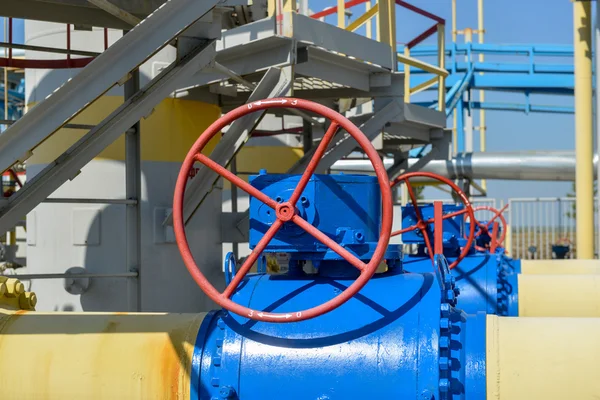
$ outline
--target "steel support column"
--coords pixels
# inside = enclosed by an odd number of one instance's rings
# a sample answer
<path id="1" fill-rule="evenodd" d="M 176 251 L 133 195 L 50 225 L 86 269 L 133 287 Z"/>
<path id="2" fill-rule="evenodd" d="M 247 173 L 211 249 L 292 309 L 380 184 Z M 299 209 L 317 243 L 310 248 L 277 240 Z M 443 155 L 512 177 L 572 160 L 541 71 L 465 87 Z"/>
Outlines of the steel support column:
<path id="1" fill-rule="evenodd" d="M 142 312 L 141 276 L 139 276 L 141 269 L 141 199 L 142 195 L 141 188 L 141 157 L 140 124 L 138 120 L 125 134 L 125 163 L 126 199 L 136 203 L 126 205 L 126 266 L 128 272 L 137 274 L 127 279 L 127 288 L 129 312 Z M 124 89 L 125 101 L 130 99 L 140 90 L 140 69 L 133 71 L 131 79 L 126 82 Z"/>
<path id="2" fill-rule="evenodd" d="M 573 5 L 574 13 L 574 54 L 575 76 L 575 125 L 576 169 L 576 246 L 578 259 L 589 259 L 594 258 L 594 234 L 593 155 L 592 71 L 591 2 L 583 1 L 575 1 Z"/>

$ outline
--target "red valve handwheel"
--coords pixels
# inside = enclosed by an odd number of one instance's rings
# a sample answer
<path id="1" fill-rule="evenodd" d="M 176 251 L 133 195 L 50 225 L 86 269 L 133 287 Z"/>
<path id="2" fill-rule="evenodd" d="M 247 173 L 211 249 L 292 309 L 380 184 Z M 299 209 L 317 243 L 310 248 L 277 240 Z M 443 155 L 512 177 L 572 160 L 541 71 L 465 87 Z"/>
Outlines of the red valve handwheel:
<path id="1" fill-rule="evenodd" d="M 419 177 L 437 180 L 451 187 L 461 200 L 466 207 L 462 210 L 444 215 L 442 219 L 446 219 L 455 217 L 459 215 L 466 214 L 473 221 L 475 220 L 472 205 L 465 194 L 455 183 L 448 179 L 439 175 L 428 172 L 410 172 L 399 176 L 389 184 L 393 187 L 402 182 L 406 183 L 409 196 L 413 205 L 417 219 L 417 224 L 394 232 L 390 236 L 396 236 L 414 230 L 419 229 L 422 233 L 429 254 L 433 263 L 434 257 L 434 253 L 430 238 L 427 233 L 427 225 L 434 223 L 434 219 L 423 220 L 416 196 L 409 179 Z M 457 259 L 449 265 L 449 269 L 456 267 L 459 263 L 468 253 L 474 240 L 475 232 L 475 225 L 471 224 L 467 242 Z"/>
<path id="2" fill-rule="evenodd" d="M 491 219 L 484 224 L 479 222 L 478 220 L 475 220 L 475 224 L 478 229 L 475 234 L 476 237 L 486 233 L 492 237 L 492 233 L 490 227 L 498 217 L 502 224 L 502 232 L 499 238 L 491 238 L 496 241 L 496 247 L 502 246 L 507 234 L 506 230 L 507 224 L 506 220 L 502 214 L 506 210 L 508 205 L 499 210 L 490 206 L 478 206 L 472 209 L 474 212 L 481 211 L 491 211 L 494 215 Z M 487 250 L 478 246 L 477 246 L 474 247 L 481 252 Z"/>
<path id="3" fill-rule="evenodd" d="M 343 304 L 360 291 L 374 274 L 384 255 L 390 240 L 393 211 L 391 190 L 384 165 L 369 139 L 350 121 L 338 113 L 320 104 L 305 100 L 290 98 L 276 98 L 254 102 L 238 107 L 217 120 L 200 136 L 187 155 L 180 170 L 174 194 L 173 213 L 174 230 L 178 247 L 187 269 L 201 289 L 214 301 L 225 309 L 244 317 L 259 321 L 278 322 L 294 322 L 310 319 L 331 311 Z M 306 110 L 330 119 L 331 123 L 289 200 L 280 204 L 206 156 L 201 153 L 207 143 L 223 129 L 237 119 L 253 112 L 272 108 L 290 108 Z M 223 293 L 219 293 L 199 270 L 192 256 L 185 233 L 183 217 L 183 200 L 190 169 L 196 161 L 216 172 L 230 182 L 275 210 L 277 218 L 247 258 Z M 335 134 L 341 128 L 349 133 L 370 159 L 377 177 L 382 195 L 382 222 L 379 240 L 371 260 L 367 265 L 298 215 L 296 204 Z M 283 313 L 269 313 L 248 308 L 234 302 L 229 299 L 251 267 L 285 222 L 294 223 L 335 252 L 360 271 L 359 277 L 344 291 L 332 299 L 318 306 L 302 311 Z"/>

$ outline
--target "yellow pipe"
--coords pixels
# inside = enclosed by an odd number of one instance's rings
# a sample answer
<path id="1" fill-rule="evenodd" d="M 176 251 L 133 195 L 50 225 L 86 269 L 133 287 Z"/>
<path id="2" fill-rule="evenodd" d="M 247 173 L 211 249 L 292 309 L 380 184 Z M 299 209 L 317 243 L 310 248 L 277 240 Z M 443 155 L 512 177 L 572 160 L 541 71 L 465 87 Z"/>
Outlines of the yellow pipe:
<path id="1" fill-rule="evenodd" d="M 345 27 L 345 0 L 338 0 L 337 3 L 337 19 L 338 27 L 344 29 Z"/>
<path id="2" fill-rule="evenodd" d="M 405 55 L 397 54 L 397 58 L 398 62 L 413 66 L 427 72 L 440 76 L 447 77 L 449 73 L 448 71 L 437 66 L 430 64 L 409 56 L 409 52 L 407 53 L 408 47 L 405 50 Z"/>
<path id="3" fill-rule="evenodd" d="M 445 65 L 445 25 L 441 23 L 437 25 L 438 43 L 438 65 L 441 70 L 446 70 Z M 445 86 L 445 77 L 441 75 L 438 78 L 438 111 L 445 113 L 446 111 L 445 99 L 446 95 Z"/>
<path id="4" fill-rule="evenodd" d="M 479 115 L 480 115 L 479 127 L 480 131 L 480 151 L 485 153 L 486 149 L 486 129 L 487 131 L 486 122 L 486 112 L 484 109 L 480 109 Z M 483 44 L 484 42 L 484 36 L 485 32 L 484 27 L 484 23 L 483 0 L 478 0 L 478 43 Z M 479 99 L 482 104 L 485 100 L 485 91 L 481 90 L 479 93 Z M 487 192 L 487 182 L 484 178 L 481 182 L 481 185 L 484 191 Z M 484 54 L 480 52 L 479 57 L 479 62 L 484 63 Z M 484 75 L 481 72 L 480 75 Z"/>
<path id="5" fill-rule="evenodd" d="M 518 275 L 519 317 L 600 317 L 600 275 Z"/>
<path id="6" fill-rule="evenodd" d="M 366 31 L 366 37 L 370 39 L 372 38 L 372 23 L 371 19 L 367 19 L 365 27 Z M 372 7 L 371 1 L 367 1 L 365 4 L 365 11 L 368 12 L 369 12 Z M 376 2 L 376 4 L 378 8 L 378 4 Z"/>
<path id="7" fill-rule="evenodd" d="M 419 84 L 414 87 L 409 89 L 410 95 L 415 94 L 427 89 L 432 86 L 433 86 L 438 83 L 440 78 L 436 77 L 432 78 Z"/>
<path id="8" fill-rule="evenodd" d="M 7 361 L 0 375 L 0 398 L 4 400 L 43 399 L 49 400 L 78 399 L 135 399 L 146 400 L 189 399 L 191 359 L 198 330 L 206 314 L 147 314 L 105 313 L 38 313 L 1 311 L 0 316 L 0 356 Z"/>
<path id="9" fill-rule="evenodd" d="M 395 0 L 378 0 L 379 10 L 377 17 L 377 40 L 390 46 L 392 52 L 392 56 L 396 54 L 397 50 L 396 41 L 396 31 Z M 397 60 L 393 60 L 394 66 Z M 398 68 L 394 67 L 394 71 Z"/>
<path id="10" fill-rule="evenodd" d="M 453 43 L 456 43 L 457 39 L 457 9 L 456 0 L 452 0 L 452 39 Z"/>
<path id="11" fill-rule="evenodd" d="M 593 186 L 594 182 L 593 171 L 592 86 L 592 64 L 591 3 L 582 1 L 573 1 L 574 17 L 574 54 L 575 76 L 575 110 L 576 184 L 576 237 L 577 259 L 594 259 L 594 203 Z"/>
<path id="12" fill-rule="evenodd" d="M 410 88 L 410 65 L 406 63 L 404 63 L 404 80 L 405 78 L 404 85 L 404 100 L 406 103 L 410 103 L 410 97 L 411 93 Z M 405 58 L 410 58 L 410 49 L 407 47 L 405 47 L 404 52 Z M 400 59 L 397 60 L 400 61 Z"/>
<path id="13" fill-rule="evenodd" d="M 525 274 L 529 275 L 536 274 L 542 274 L 546 275 L 557 274 L 564 274 L 571 275 L 600 274 L 600 260 L 521 260 L 521 274 Z"/>
<path id="14" fill-rule="evenodd" d="M 598 362 L 600 355 L 600 319 L 590 318 L 510 318 L 487 315 L 486 352 L 487 400 L 528 400 L 535 399 L 554 400 L 577 399 L 600 399 L 600 384 Z"/>

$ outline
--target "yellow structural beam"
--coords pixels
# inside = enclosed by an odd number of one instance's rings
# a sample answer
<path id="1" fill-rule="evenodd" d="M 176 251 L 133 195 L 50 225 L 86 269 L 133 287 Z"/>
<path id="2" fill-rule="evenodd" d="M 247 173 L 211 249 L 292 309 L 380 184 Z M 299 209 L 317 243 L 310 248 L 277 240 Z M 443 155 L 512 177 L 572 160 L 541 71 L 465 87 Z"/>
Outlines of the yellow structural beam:
<path id="1" fill-rule="evenodd" d="M 574 27 L 574 55 L 575 77 L 575 137 L 576 159 L 576 229 L 577 259 L 594 259 L 594 202 L 593 187 L 594 183 L 593 168 L 593 123 L 592 100 L 592 68 L 591 1 L 573 1 Z"/>
<path id="2" fill-rule="evenodd" d="M 273 16 L 277 14 L 278 4 L 281 4 L 282 9 L 278 11 L 281 13 L 288 12 L 297 12 L 297 7 L 296 0 L 283 0 L 279 3 L 275 0 L 268 0 L 267 7 L 268 15 Z"/>
<path id="3" fill-rule="evenodd" d="M 345 27 L 345 0 L 337 0 L 337 15 L 338 27 L 344 29 Z"/>
<path id="4" fill-rule="evenodd" d="M 410 70 L 410 65 L 405 63 L 404 66 L 404 101 L 407 103 L 411 102 L 410 101 L 411 92 L 410 83 L 410 79 L 411 75 Z M 410 50 L 407 46 L 404 49 L 404 58 L 409 60 L 410 56 Z"/>
<path id="5" fill-rule="evenodd" d="M 440 78 L 436 76 L 426 81 L 419 84 L 414 87 L 409 89 L 411 95 L 414 94 L 418 93 L 429 88 L 433 86 L 438 82 Z"/>
<path id="6" fill-rule="evenodd" d="M 392 53 L 391 52 L 392 57 L 396 52 L 397 47 L 396 44 L 397 39 L 396 34 L 396 20 L 395 7 L 396 5 L 394 0 L 378 0 L 379 9 L 377 26 L 377 40 L 390 46 Z"/>
<path id="7" fill-rule="evenodd" d="M 535 399 L 554 400 L 577 399 L 600 399 L 600 382 L 597 363 L 600 358 L 600 319 L 592 318 L 510 318 L 487 315 L 486 351 L 487 400 L 528 400 Z"/>
<path id="8" fill-rule="evenodd" d="M 440 76 L 447 77 L 449 72 L 444 69 L 442 69 L 437 66 L 427 63 L 417 59 L 400 54 L 397 54 L 397 58 L 398 62 L 415 67 L 430 73 Z"/>
<path id="9" fill-rule="evenodd" d="M 445 24 L 437 24 L 438 46 L 438 64 L 439 68 L 445 71 Z M 438 80 L 438 111 L 445 113 L 446 109 L 446 105 L 445 76 L 440 74 L 437 78 Z"/>
<path id="10" fill-rule="evenodd" d="M 600 275 L 518 275 L 519 317 L 600 317 Z"/>
<path id="11" fill-rule="evenodd" d="M 205 314 L 149 314 L 103 313 L 40 313 L 0 311 L 0 356 L 6 363 L 0 375 L 0 398 L 4 400 L 37 399 L 55 400 L 64 399 L 132 399 L 147 400 L 190 399 L 190 368 L 196 336 Z"/>
<path id="12" fill-rule="evenodd" d="M 569 275 L 586 274 L 600 274 L 600 260 L 591 260 L 521 260 L 521 274 L 543 274 L 547 275 L 554 274 L 565 274 Z"/>
<path id="13" fill-rule="evenodd" d="M 345 28 L 345 30 L 353 32 L 354 31 L 369 21 L 372 17 L 376 15 L 379 10 L 379 4 L 374 4 L 376 5 L 369 9 L 363 14 Z M 367 31 L 369 31 L 369 28 L 367 28 Z"/>

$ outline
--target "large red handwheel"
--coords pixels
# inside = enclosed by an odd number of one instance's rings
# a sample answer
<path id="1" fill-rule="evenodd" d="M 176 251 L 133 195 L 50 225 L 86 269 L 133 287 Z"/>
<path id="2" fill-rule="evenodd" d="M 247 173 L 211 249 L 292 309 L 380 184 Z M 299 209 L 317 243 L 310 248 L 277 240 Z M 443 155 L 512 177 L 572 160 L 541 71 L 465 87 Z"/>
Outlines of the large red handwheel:
<path id="1" fill-rule="evenodd" d="M 343 304 L 360 291 L 374 274 L 384 255 L 390 240 L 393 213 L 391 190 L 384 165 L 370 141 L 355 125 L 342 115 L 320 104 L 305 100 L 290 98 L 276 98 L 254 102 L 238 107 L 217 120 L 200 136 L 185 158 L 176 183 L 173 206 L 173 218 L 176 241 L 187 269 L 201 289 L 214 301 L 225 309 L 244 317 L 259 321 L 278 322 L 294 322 L 310 319 L 331 311 Z M 289 200 L 280 204 L 201 153 L 207 143 L 223 129 L 237 119 L 253 112 L 272 108 L 293 108 L 313 112 L 332 121 Z M 237 272 L 223 293 L 216 290 L 200 271 L 193 259 L 185 233 L 183 217 L 183 200 L 189 173 L 195 162 L 202 163 L 238 187 L 275 210 L 276 219 Z M 367 265 L 353 254 L 299 216 L 296 205 L 333 137 L 341 127 L 351 135 L 369 158 L 374 168 L 382 194 L 382 220 L 379 240 L 371 260 Z M 305 310 L 283 313 L 271 313 L 251 309 L 234 302 L 230 298 L 244 277 L 269 243 L 285 223 L 294 223 L 335 252 L 360 271 L 359 277 L 344 291 L 332 299 L 318 306 Z"/>
<path id="2" fill-rule="evenodd" d="M 487 234 L 492 236 L 492 232 L 490 228 L 490 224 L 491 226 L 498 217 L 502 224 L 502 232 L 499 238 L 491 238 L 497 242 L 495 247 L 502 246 L 507 234 L 507 229 L 506 231 L 507 224 L 506 220 L 502 214 L 506 210 L 508 205 L 499 210 L 490 206 L 478 206 L 472 209 L 474 212 L 481 211 L 488 211 L 494 214 L 492 218 L 484 224 L 479 222 L 478 220 L 475 220 L 475 224 L 477 228 L 475 235 L 477 237 L 483 234 Z M 486 250 L 476 246 L 477 250 L 482 251 Z"/>
<path id="3" fill-rule="evenodd" d="M 427 225 L 434 222 L 433 218 L 424 221 L 418 204 L 417 197 L 410 182 L 410 178 L 428 178 L 439 181 L 451 187 L 461 200 L 465 207 L 463 210 L 444 215 L 443 219 L 452 218 L 463 214 L 467 214 L 471 221 L 475 221 L 473 208 L 465 193 L 453 182 L 446 178 L 436 174 L 428 172 L 410 172 L 399 176 L 391 182 L 391 188 L 402 182 L 406 184 L 409 196 L 413 205 L 418 222 L 414 225 L 394 232 L 390 236 L 396 236 L 414 230 L 419 229 L 422 233 L 429 254 L 433 263 L 434 257 L 434 253 L 430 238 L 427 233 Z M 469 252 L 474 240 L 475 232 L 475 224 L 470 224 L 470 229 L 466 244 L 459 255 L 456 260 L 449 265 L 449 269 L 456 267 L 460 262 Z"/>

